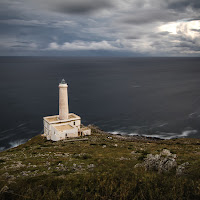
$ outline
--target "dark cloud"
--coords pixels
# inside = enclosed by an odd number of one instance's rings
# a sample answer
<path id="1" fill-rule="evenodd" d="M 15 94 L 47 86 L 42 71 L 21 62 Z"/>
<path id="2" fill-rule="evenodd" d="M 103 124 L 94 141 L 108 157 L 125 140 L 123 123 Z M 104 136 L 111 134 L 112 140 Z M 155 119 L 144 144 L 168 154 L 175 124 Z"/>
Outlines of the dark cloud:
<path id="1" fill-rule="evenodd" d="M 199 43 L 197 38 L 193 38 L 177 34 L 179 35 L 169 35 L 169 37 L 165 38 L 157 38 L 154 40 L 152 40 L 152 44 L 151 44 L 154 48 L 159 49 L 164 52 L 166 53 L 170 52 L 172 56 L 173 55 L 180 55 L 180 49 L 182 55 L 191 55 L 191 54 L 195 55 L 199 54 L 200 50 L 200 43 Z"/>
<path id="2" fill-rule="evenodd" d="M 200 0 L 173 0 L 169 2 L 167 7 L 170 9 L 180 10 L 181 11 L 185 10 L 189 7 L 190 7 L 195 10 L 200 9 Z"/>
<path id="3" fill-rule="evenodd" d="M 150 9 L 148 10 L 142 10 L 138 12 L 136 12 L 130 15 L 130 14 L 126 17 L 121 20 L 123 23 L 132 24 L 138 25 L 151 23 L 158 22 L 168 22 L 176 20 L 178 18 L 178 14 L 173 12 L 168 12 L 161 10 L 154 10 Z"/>
<path id="4" fill-rule="evenodd" d="M 160 32 L 152 32 L 144 33 L 140 32 L 139 35 L 129 35 L 125 36 L 126 39 L 137 40 L 137 39 L 141 39 L 145 37 L 152 38 L 157 38 L 157 39 L 161 37 L 168 36 L 170 33 L 167 31 L 162 31 Z"/>
<path id="5" fill-rule="evenodd" d="M 164 38 L 165 36 L 168 37 L 169 37 L 170 33 L 167 31 L 162 31 L 160 32 L 153 32 L 146 34 L 146 37 L 154 39 Z"/>
<path id="6" fill-rule="evenodd" d="M 124 37 L 127 39 L 136 40 L 134 39 L 139 39 L 141 37 L 138 36 L 131 35 Z"/>
<path id="7" fill-rule="evenodd" d="M 95 50 L 97 55 L 101 51 L 106 51 L 108 55 L 112 52 L 116 52 L 120 55 L 125 54 L 135 55 L 138 53 L 148 55 L 178 55 L 178 56 L 190 54 L 194 51 L 197 56 L 200 48 L 200 31 L 198 25 L 200 18 L 199 12 L 200 4 L 200 0 L 0 0 L 0 55 L 32 55 L 36 55 L 65 55 L 65 52 L 69 52 L 69 49 L 73 49 L 69 55 L 91 55 Z M 47 50 L 50 44 L 54 45 L 52 50 Z M 85 50 L 78 51 L 83 45 Z M 90 48 L 94 50 L 86 50 Z"/>
<path id="8" fill-rule="evenodd" d="M 54 3 L 54 7 L 53 10 L 57 12 L 69 14 L 88 14 L 93 13 L 96 11 L 103 9 L 110 8 L 113 6 L 111 2 L 108 0 L 83 0 L 67 0 L 69 1 L 61 2 Z"/>
<path id="9" fill-rule="evenodd" d="M 200 52 L 200 46 L 195 44 L 194 41 L 189 41 L 185 42 L 181 42 L 178 44 L 173 46 L 175 47 L 182 48 L 182 49 L 185 48 L 186 50 L 190 50 L 198 52 L 199 50 Z"/>

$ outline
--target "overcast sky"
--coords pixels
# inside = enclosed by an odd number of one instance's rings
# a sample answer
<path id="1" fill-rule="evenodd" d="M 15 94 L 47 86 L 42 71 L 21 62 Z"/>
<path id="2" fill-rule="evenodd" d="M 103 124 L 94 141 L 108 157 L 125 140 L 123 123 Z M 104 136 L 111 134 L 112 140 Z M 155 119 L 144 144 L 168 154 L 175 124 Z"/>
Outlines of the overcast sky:
<path id="1" fill-rule="evenodd" d="M 45 55 L 80 56 L 177 56 L 200 56 L 200 0 L 0 0 L 0 56 L 8 55 L 23 56 Z"/>

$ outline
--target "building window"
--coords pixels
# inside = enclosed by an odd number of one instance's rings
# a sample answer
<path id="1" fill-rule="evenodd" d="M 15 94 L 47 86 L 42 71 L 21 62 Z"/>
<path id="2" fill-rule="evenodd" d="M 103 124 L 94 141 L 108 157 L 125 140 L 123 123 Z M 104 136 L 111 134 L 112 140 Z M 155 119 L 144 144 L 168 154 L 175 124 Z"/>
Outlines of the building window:
<path id="1" fill-rule="evenodd" d="M 74 124 L 75 126 L 75 121 Z"/>
<path id="2" fill-rule="evenodd" d="M 65 135 L 65 138 L 67 138 L 67 132 Z"/>

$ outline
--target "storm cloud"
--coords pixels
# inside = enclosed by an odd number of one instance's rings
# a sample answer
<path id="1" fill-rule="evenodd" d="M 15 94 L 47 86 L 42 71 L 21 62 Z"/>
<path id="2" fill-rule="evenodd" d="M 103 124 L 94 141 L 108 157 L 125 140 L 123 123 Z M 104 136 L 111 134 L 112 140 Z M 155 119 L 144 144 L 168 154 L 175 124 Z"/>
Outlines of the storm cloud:
<path id="1" fill-rule="evenodd" d="M 199 13 L 200 7 L 200 0 L 102 0 L 13 0 L 1 0 L 0 5 L 0 55 L 62 55 L 63 51 L 67 55 L 92 55 L 91 51 L 95 51 L 100 56 L 103 50 L 108 55 L 113 55 L 114 51 L 118 55 L 163 56 L 200 56 L 200 17 Z"/>
<path id="2" fill-rule="evenodd" d="M 93 13 L 96 11 L 103 9 L 105 9 L 113 7 L 112 3 L 107 0 L 94 0 L 96 1 L 90 0 L 84 0 L 86 1 L 80 0 L 67 0 L 69 1 L 64 1 L 53 3 L 53 5 L 52 10 L 63 13 L 68 14 L 88 14 Z"/>
<path id="3" fill-rule="evenodd" d="M 127 15 L 124 19 L 123 17 L 122 22 L 130 24 L 136 24 L 136 25 L 158 22 L 167 22 L 174 21 L 178 19 L 178 14 L 170 11 L 167 12 L 159 9 L 155 10 L 156 9 L 142 9 L 144 10 L 134 12 L 133 14 Z"/>
<path id="4" fill-rule="evenodd" d="M 167 1 L 168 3 L 168 8 L 171 9 L 181 10 L 185 10 L 189 8 L 191 8 L 195 10 L 196 10 L 200 9 L 200 1 L 198 0 L 169 0 Z"/>

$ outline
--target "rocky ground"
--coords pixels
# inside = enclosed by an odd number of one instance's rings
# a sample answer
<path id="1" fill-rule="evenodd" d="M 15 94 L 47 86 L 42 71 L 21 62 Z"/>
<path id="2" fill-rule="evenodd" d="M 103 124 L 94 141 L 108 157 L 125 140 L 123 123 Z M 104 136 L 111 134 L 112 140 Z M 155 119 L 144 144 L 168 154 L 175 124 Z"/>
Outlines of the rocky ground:
<path id="1" fill-rule="evenodd" d="M 56 142 L 48 141 L 40 135 L 33 138 L 26 143 L 15 148 L 0 153 L 0 199 L 102 199 L 185 199 L 200 199 L 200 139 L 184 139 L 162 140 L 137 136 L 128 137 L 117 135 L 111 135 L 100 130 L 96 127 L 92 126 L 92 135 L 79 140 L 73 139 Z"/>

